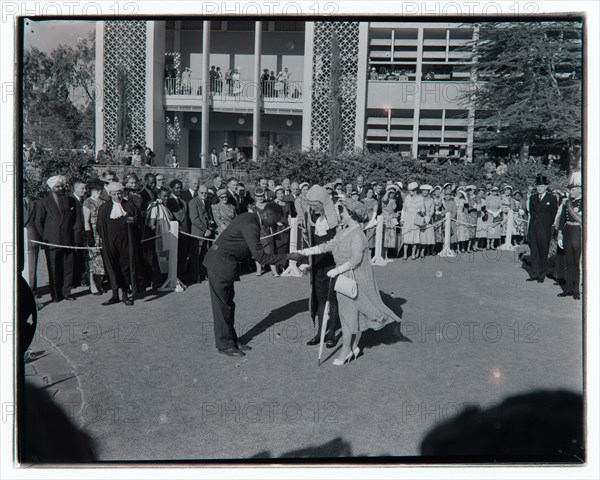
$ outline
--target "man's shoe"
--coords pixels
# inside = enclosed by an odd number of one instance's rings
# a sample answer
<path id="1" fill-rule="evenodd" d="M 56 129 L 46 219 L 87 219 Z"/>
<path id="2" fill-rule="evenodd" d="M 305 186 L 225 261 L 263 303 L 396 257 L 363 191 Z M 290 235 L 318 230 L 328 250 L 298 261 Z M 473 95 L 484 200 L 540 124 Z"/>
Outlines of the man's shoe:
<path id="1" fill-rule="evenodd" d="M 237 348 L 241 351 L 248 351 L 252 350 L 252 347 L 248 345 L 242 344 L 238 344 Z"/>
<path id="2" fill-rule="evenodd" d="M 327 340 L 325 343 L 326 348 L 330 349 L 335 347 L 337 343 L 337 341 L 335 340 Z"/>
<path id="3" fill-rule="evenodd" d="M 101 304 L 105 306 L 112 305 L 119 303 L 119 299 L 114 297 L 111 297 L 110 299 Z"/>
<path id="4" fill-rule="evenodd" d="M 526 281 L 531 282 L 535 281 L 539 281 L 540 280 L 536 277 L 531 277 L 527 279 L 526 280 Z"/>
<path id="5" fill-rule="evenodd" d="M 312 346 L 316 345 L 320 343 L 320 337 L 317 335 L 310 339 L 307 343 L 308 346 Z"/>
<path id="6" fill-rule="evenodd" d="M 544 283 L 545 277 L 541 277 L 539 278 L 538 279 L 538 283 Z"/>
<path id="7" fill-rule="evenodd" d="M 218 350 L 219 353 L 232 357 L 241 357 L 245 356 L 245 353 L 235 347 L 231 347 L 231 348 L 224 349 L 222 350 Z"/>
<path id="8" fill-rule="evenodd" d="M 569 292 L 563 292 L 556 295 L 559 297 L 567 297 L 573 295 Z"/>
<path id="9" fill-rule="evenodd" d="M 128 306 L 130 306 L 134 305 L 134 303 L 132 299 L 126 298 L 128 299 L 124 299 L 123 303 Z"/>
<path id="10" fill-rule="evenodd" d="M 66 296 L 65 295 L 64 300 L 70 301 L 74 301 L 77 299 L 74 297 L 70 296 Z"/>
<path id="11" fill-rule="evenodd" d="M 581 298 L 579 293 L 575 293 L 574 292 L 573 297 L 576 300 L 580 300 L 580 298 Z"/>

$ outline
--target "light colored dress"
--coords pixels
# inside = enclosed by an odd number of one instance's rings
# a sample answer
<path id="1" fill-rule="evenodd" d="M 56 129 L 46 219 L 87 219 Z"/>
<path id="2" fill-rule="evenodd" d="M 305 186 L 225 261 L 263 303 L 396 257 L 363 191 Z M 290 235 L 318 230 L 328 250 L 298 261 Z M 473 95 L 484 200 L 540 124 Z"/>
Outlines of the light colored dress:
<path id="1" fill-rule="evenodd" d="M 467 203 L 462 196 L 457 196 L 455 200 L 457 210 L 456 225 L 456 241 L 460 242 L 469 240 L 469 225 L 467 225 L 468 221 L 465 209 Z"/>
<path id="2" fill-rule="evenodd" d="M 418 244 L 420 241 L 420 227 L 424 221 L 422 217 L 417 218 L 419 212 L 425 212 L 424 198 L 420 195 L 407 195 L 404 201 L 402 212 L 402 217 L 403 224 L 402 226 L 403 240 L 405 244 Z"/>
<path id="3" fill-rule="evenodd" d="M 501 227 L 499 223 L 501 220 L 501 211 L 502 203 L 500 197 L 493 195 L 489 195 L 486 199 L 487 211 L 488 215 L 487 230 L 487 237 L 490 239 L 500 239 L 501 233 Z"/>
<path id="4" fill-rule="evenodd" d="M 157 202 L 153 202 L 148 206 L 146 218 L 149 225 L 153 219 L 155 225 L 154 236 L 158 236 L 155 240 L 155 249 L 157 256 L 159 266 L 161 273 L 165 274 L 168 273 L 169 238 L 167 234 L 170 230 L 170 221 L 175 219 L 169 210 L 164 204 Z"/>
<path id="5" fill-rule="evenodd" d="M 383 303 L 370 260 L 370 254 L 365 236 L 360 225 L 338 232 L 332 240 L 324 244 L 325 251 L 332 253 L 337 266 L 350 262 L 353 269 L 342 274 L 350 278 L 354 278 L 357 284 L 358 296 L 353 299 L 337 292 L 339 317 L 342 324 L 352 333 L 356 333 L 370 329 L 379 330 L 389 323 L 394 322 L 400 322 L 400 318 Z"/>
<path id="6" fill-rule="evenodd" d="M 83 206 L 90 210 L 90 218 L 89 222 L 92 230 L 94 241 L 94 245 L 101 248 L 101 239 L 97 232 L 97 223 L 98 209 L 105 201 L 99 198 L 95 200 L 91 197 L 89 197 L 83 202 Z M 105 273 L 101 250 L 88 250 L 89 273 L 95 275 L 104 275 Z"/>
<path id="7" fill-rule="evenodd" d="M 434 202 L 433 198 L 429 197 L 423 197 L 425 221 L 425 225 L 428 225 L 424 229 L 420 231 L 420 243 L 424 245 L 431 245 L 435 244 L 435 235 L 434 228 L 432 224 L 432 220 L 434 212 Z"/>
<path id="8" fill-rule="evenodd" d="M 397 244 L 397 239 L 396 226 L 398 225 L 396 209 L 396 201 L 393 199 L 389 199 L 387 203 L 383 202 L 382 205 L 382 213 L 384 228 L 384 235 L 383 248 L 396 248 Z"/>
<path id="9" fill-rule="evenodd" d="M 217 225 L 217 237 L 221 234 L 233 219 L 235 216 L 235 207 L 230 204 L 224 204 L 220 202 L 211 206 L 214 220 Z"/>
<path id="10" fill-rule="evenodd" d="M 477 215 L 476 230 L 475 234 L 476 238 L 487 238 L 487 221 L 482 220 L 485 214 L 486 204 L 486 200 L 482 198 L 477 200 L 476 207 L 477 211 Z"/>

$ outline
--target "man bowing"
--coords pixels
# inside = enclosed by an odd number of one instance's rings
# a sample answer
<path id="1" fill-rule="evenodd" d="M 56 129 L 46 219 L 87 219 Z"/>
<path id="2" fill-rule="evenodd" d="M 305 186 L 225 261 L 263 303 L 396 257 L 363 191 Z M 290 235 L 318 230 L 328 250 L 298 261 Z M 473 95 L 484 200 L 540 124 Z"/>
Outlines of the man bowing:
<path id="1" fill-rule="evenodd" d="M 207 268 L 214 323 L 215 342 L 219 353 L 234 357 L 246 356 L 243 350 L 251 350 L 249 346 L 239 344 L 234 325 L 235 319 L 234 282 L 239 280 L 239 263 L 251 256 L 260 264 L 282 265 L 288 260 L 299 260 L 302 256 L 296 253 L 272 255 L 264 253 L 260 240 L 260 233 L 261 225 L 268 228 L 275 226 L 283 216 L 283 210 L 278 204 L 268 203 L 261 212 L 253 213 L 244 213 L 237 215 L 219 236 L 205 257 L 204 264 Z"/>

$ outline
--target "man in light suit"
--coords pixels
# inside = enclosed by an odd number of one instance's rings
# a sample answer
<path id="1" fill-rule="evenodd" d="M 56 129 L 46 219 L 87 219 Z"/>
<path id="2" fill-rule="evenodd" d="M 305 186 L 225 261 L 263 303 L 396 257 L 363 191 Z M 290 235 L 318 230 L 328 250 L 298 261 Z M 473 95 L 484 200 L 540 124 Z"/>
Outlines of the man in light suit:
<path id="1" fill-rule="evenodd" d="M 171 212 L 179 224 L 179 231 L 189 233 L 189 219 L 187 203 L 181 199 L 181 194 L 183 189 L 181 180 L 175 179 L 170 182 L 171 196 L 167 202 L 167 207 Z M 185 271 L 186 261 L 188 255 L 187 248 L 189 237 L 179 233 L 178 242 L 178 254 L 177 267 L 178 277 L 182 278 Z"/>
<path id="2" fill-rule="evenodd" d="M 78 207 L 75 198 L 68 196 L 66 192 L 67 180 L 63 175 L 50 177 L 47 181 L 47 185 L 51 188 L 51 193 L 39 201 L 37 205 L 35 220 L 36 230 L 41 241 L 62 246 L 82 246 L 83 227 L 81 211 Z M 51 246 L 53 247 L 44 247 L 47 261 L 51 296 L 54 302 L 58 302 L 62 300 L 76 300 L 71 295 L 73 276 L 73 249 Z"/>
<path id="3" fill-rule="evenodd" d="M 531 254 L 532 270 L 531 276 L 527 281 L 537 281 L 540 283 L 544 282 L 547 266 L 547 260 L 552 232 L 552 228 L 558 209 L 558 205 L 555 196 L 547 193 L 548 178 L 539 174 L 536 178 L 536 184 L 537 194 L 533 193 L 529 198 L 528 203 L 528 209 L 530 216 L 529 229 L 528 229 Z"/>
<path id="4" fill-rule="evenodd" d="M 210 205 L 207 201 L 208 193 L 208 188 L 204 185 L 200 185 L 197 196 L 190 201 L 188 205 L 188 211 L 191 228 L 191 234 L 197 236 L 207 238 L 212 238 L 214 231 L 212 227 L 211 210 Z M 201 265 L 208 250 L 210 243 L 205 240 L 201 240 L 189 237 L 188 243 L 190 276 L 191 283 L 198 283 L 203 280 L 205 276 L 205 272 L 201 271 Z"/>

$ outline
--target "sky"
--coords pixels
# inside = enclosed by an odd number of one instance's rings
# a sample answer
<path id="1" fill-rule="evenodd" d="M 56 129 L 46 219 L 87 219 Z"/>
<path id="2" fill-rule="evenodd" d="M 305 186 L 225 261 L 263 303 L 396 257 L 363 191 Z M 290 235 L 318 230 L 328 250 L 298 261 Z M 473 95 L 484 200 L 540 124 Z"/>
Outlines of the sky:
<path id="1" fill-rule="evenodd" d="M 87 38 L 88 33 L 95 29 L 95 21 L 67 20 L 34 21 L 29 19 L 25 19 L 24 32 L 24 48 L 35 47 L 42 51 L 49 53 L 60 44 L 76 46 L 78 38 Z"/>

